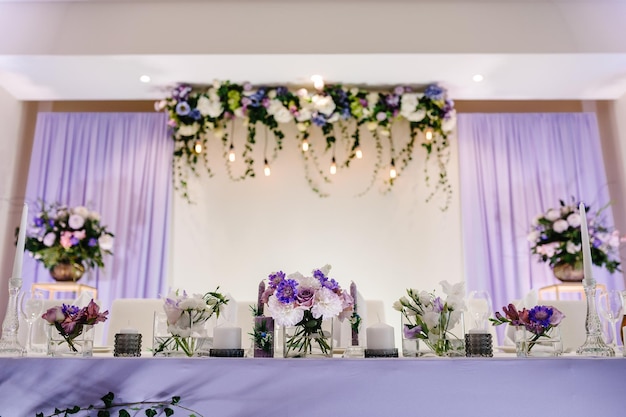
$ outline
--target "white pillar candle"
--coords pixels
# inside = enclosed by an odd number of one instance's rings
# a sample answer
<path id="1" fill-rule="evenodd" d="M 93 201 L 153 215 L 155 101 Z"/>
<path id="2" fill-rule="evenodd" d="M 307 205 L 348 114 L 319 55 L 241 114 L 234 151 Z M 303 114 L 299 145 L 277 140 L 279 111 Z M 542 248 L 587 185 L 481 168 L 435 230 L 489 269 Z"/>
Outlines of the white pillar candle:
<path id="1" fill-rule="evenodd" d="M 137 334 L 139 333 L 137 329 L 132 328 L 128 327 L 129 328 L 123 328 L 119 330 L 119 333 L 122 334 Z"/>
<path id="2" fill-rule="evenodd" d="M 367 345 L 367 349 L 395 349 L 394 332 L 393 327 L 384 323 L 378 323 L 371 326 L 366 329 Z"/>
<path id="3" fill-rule="evenodd" d="M 25 202 L 23 208 L 17 244 L 13 267 L 12 278 L 22 278 L 22 271 L 23 257 L 25 246 L 25 237 L 27 225 L 28 206 Z"/>
<path id="4" fill-rule="evenodd" d="M 240 327 L 228 326 L 225 325 L 214 328 L 213 338 L 214 336 L 213 344 L 214 349 L 241 349 L 241 332 L 242 332 Z"/>
<path id="5" fill-rule="evenodd" d="M 583 255 L 584 280 L 587 285 L 592 285 L 595 281 L 592 274 L 592 260 L 591 255 L 588 229 L 586 217 L 586 212 L 584 204 L 581 202 L 579 205 L 579 212 L 581 219 L 581 243 Z"/>

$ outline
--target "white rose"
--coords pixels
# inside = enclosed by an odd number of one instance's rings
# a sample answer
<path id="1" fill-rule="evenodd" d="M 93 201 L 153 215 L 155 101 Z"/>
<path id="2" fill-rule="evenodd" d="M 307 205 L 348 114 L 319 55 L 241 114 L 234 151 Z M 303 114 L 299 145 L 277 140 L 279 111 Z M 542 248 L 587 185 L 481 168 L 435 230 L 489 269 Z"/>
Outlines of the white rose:
<path id="1" fill-rule="evenodd" d="M 555 209 L 551 209 L 546 213 L 545 218 L 550 221 L 554 221 L 560 218 L 561 217 L 560 212 L 559 210 Z"/>
<path id="2" fill-rule="evenodd" d="M 196 107 L 200 113 L 204 116 L 208 115 L 210 110 L 211 105 L 211 101 L 206 96 L 202 96 L 198 99 Z"/>
<path id="3" fill-rule="evenodd" d="M 89 215 L 89 211 L 86 207 L 82 206 L 78 206 L 73 209 L 73 213 L 81 216 L 84 218 L 88 217 Z"/>
<path id="4" fill-rule="evenodd" d="M 424 110 L 413 111 L 401 110 L 401 115 L 409 121 L 412 122 L 418 122 L 422 120 L 423 120 L 426 115 L 426 111 Z"/>
<path id="5" fill-rule="evenodd" d="M 214 101 L 210 101 L 209 105 L 207 109 L 207 115 L 213 118 L 215 118 L 219 117 L 222 113 L 224 109 L 222 104 L 219 100 L 219 99 Z"/>
<path id="6" fill-rule="evenodd" d="M 46 234 L 43 239 L 43 244 L 48 247 L 49 247 L 53 246 L 56 240 L 56 234 L 52 232 L 50 232 Z"/>
<path id="7" fill-rule="evenodd" d="M 442 123 L 442 130 L 446 133 L 451 132 L 456 126 L 457 120 L 456 116 L 456 112 L 455 112 L 449 117 L 444 119 Z"/>
<path id="8" fill-rule="evenodd" d="M 112 236 L 107 234 L 103 234 L 98 240 L 99 245 L 102 250 L 111 250 L 113 247 L 113 242 L 114 240 Z"/>
<path id="9" fill-rule="evenodd" d="M 273 115 L 279 111 L 280 109 L 284 108 L 283 104 L 278 100 L 271 100 L 268 109 L 267 107 L 267 112 L 269 115 Z"/>
<path id="10" fill-rule="evenodd" d="M 193 136 L 198 132 L 199 128 L 199 127 L 198 123 L 194 123 L 191 125 L 184 125 L 180 126 L 178 130 L 178 134 L 181 136 Z"/>
<path id="11" fill-rule="evenodd" d="M 539 231 L 533 230 L 535 231 L 532 231 L 528 234 L 527 239 L 530 242 L 535 242 L 539 239 L 540 235 L 541 235 Z"/>
<path id="12" fill-rule="evenodd" d="M 368 101 L 368 106 L 370 109 L 374 108 L 378 101 L 380 96 L 379 95 L 378 93 L 370 92 L 366 97 L 367 103 Z"/>
<path id="13" fill-rule="evenodd" d="M 71 214 L 68 220 L 68 224 L 72 229 L 77 230 L 83 227 L 85 222 L 85 220 L 83 216 L 76 214 Z"/>
<path id="14" fill-rule="evenodd" d="M 311 119 L 312 113 L 310 109 L 306 108 L 302 108 L 299 112 L 298 117 L 297 115 L 296 119 L 298 122 L 302 122 L 307 121 Z"/>
<path id="15" fill-rule="evenodd" d="M 579 244 L 577 245 L 570 241 L 566 243 L 566 251 L 571 254 L 576 254 L 580 252 L 581 248 L 581 244 Z"/>
<path id="16" fill-rule="evenodd" d="M 274 115 L 274 119 L 279 123 L 288 123 L 292 121 L 293 120 L 293 116 L 290 111 L 283 106 L 282 107 L 282 108 L 277 111 Z"/>
<path id="17" fill-rule="evenodd" d="M 273 90 L 273 89 L 268 92 L 268 96 L 270 99 L 274 99 L 277 95 L 276 90 Z"/>
<path id="18" fill-rule="evenodd" d="M 569 227 L 568 222 L 564 220 L 561 219 L 554 222 L 552 229 L 557 233 L 562 233 L 568 229 Z"/>
<path id="19" fill-rule="evenodd" d="M 320 96 L 314 102 L 314 106 L 316 110 L 325 115 L 328 116 L 332 114 L 336 108 L 336 106 L 331 96 Z"/>
<path id="20" fill-rule="evenodd" d="M 401 111 L 405 111 L 405 110 L 410 112 L 415 111 L 416 108 L 419 103 L 419 101 L 417 97 L 417 94 L 413 93 L 407 93 L 402 95 L 401 102 Z"/>
<path id="21" fill-rule="evenodd" d="M 211 101 L 220 101 L 219 96 L 217 93 L 217 89 L 209 89 L 208 92 L 208 97 L 210 100 Z"/>
<path id="22" fill-rule="evenodd" d="M 574 228 L 578 228 L 580 226 L 581 222 L 581 218 L 579 214 L 577 213 L 572 213 L 567 217 L 567 221 L 570 226 Z"/>

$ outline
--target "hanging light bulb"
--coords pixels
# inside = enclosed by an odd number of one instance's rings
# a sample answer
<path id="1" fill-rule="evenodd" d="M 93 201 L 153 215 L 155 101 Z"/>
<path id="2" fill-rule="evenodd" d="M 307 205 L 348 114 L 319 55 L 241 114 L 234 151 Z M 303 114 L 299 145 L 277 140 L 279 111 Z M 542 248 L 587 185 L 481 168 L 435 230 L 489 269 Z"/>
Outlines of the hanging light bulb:
<path id="1" fill-rule="evenodd" d="M 305 138 L 304 138 L 301 143 L 302 151 L 306 151 L 305 152 L 309 149 L 309 144 L 307 139 Z"/>
<path id="2" fill-rule="evenodd" d="M 230 162 L 234 162 L 236 159 L 236 155 L 234 149 L 234 145 L 231 143 L 229 150 L 228 158 Z"/>
<path id="3" fill-rule="evenodd" d="M 202 153 L 203 147 L 201 141 L 197 140 L 194 144 L 194 148 L 193 148 L 195 153 L 198 154 Z"/>
<path id="4" fill-rule="evenodd" d="M 432 128 L 427 128 L 425 132 L 425 137 L 427 141 L 429 141 L 433 139 L 433 132 Z"/>
<path id="5" fill-rule="evenodd" d="M 264 172 L 265 176 L 270 176 L 271 174 L 271 170 L 268 162 L 266 158 L 264 161 Z"/>
<path id="6" fill-rule="evenodd" d="M 397 172 L 394 159 L 392 159 L 390 168 L 389 175 L 391 179 L 395 179 L 397 176 Z"/>
<path id="7" fill-rule="evenodd" d="M 336 161 L 335 157 L 333 157 L 331 162 L 330 169 L 330 173 L 331 175 L 335 175 L 337 171 L 337 168 Z"/>
<path id="8" fill-rule="evenodd" d="M 362 151 L 360 147 L 357 147 L 355 151 L 355 155 L 357 159 L 362 159 L 363 155 Z"/>

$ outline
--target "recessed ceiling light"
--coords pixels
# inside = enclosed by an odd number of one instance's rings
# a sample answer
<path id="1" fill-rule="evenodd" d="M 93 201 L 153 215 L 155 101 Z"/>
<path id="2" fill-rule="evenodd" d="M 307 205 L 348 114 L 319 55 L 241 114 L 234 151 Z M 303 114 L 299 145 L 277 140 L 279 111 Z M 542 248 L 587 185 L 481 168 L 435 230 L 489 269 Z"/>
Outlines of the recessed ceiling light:
<path id="1" fill-rule="evenodd" d="M 141 75 L 139 79 L 140 79 L 141 82 L 145 83 L 149 83 L 151 80 L 150 76 L 146 75 Z"/>
<path id="2" fill-rule="evenodd" d="M 481 74 L 475 74 L 473 77 L 473 81 L 476 82 L 481 82 L 485 79 L 484 78 Z"/>

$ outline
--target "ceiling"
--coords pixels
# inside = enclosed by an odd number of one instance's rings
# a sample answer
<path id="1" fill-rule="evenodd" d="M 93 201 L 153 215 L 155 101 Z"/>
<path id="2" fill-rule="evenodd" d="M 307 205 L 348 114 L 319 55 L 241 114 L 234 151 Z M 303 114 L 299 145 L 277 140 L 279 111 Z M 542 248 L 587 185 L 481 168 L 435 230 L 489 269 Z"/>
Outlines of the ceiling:
<path id="1" fill-rule="evenodd" d="M 146 33 L 164 25 L 173 10 L 195 19 L 189 12 L 204 10 L 240 15 L 245 30 L 259 13 L 272 15 L 275 6 L 296 18 L 309 10 L 313 2 L 304 0 L 252 0 L 244 1 L 196 0 L 171 10 L 172 1 L 75 0 L 71 2 L 51 0 L 41 2 L 0 0 L 0 87 L 19 100 L 149 100 L 162 98 L 175 83 L 209 84 L 213 79 L 259 84 L 310 85 L 310 75 L 321 74 L 328 83 L 377 86 L 439 82 L 448 88 L 451 98 L 459 100 L 586 100 L 617 99 L 626 94 L 626 38 L 623 24 L 613 32 L 593 22 L 621 21 L 617 12 L 626 12 L 626 0 L 494 0 L 490 1 L 446 0 L 435 3 L 427 0 L 394 0 L 396 13 L 445 12 L 459 31 L 432 32 L 446 25 L 394 27 L 393 15 L 380 19 L 377 13 L 387 4 L 378 0 L 338 0 L 332 4 L 345 27 L 311 26 L 311 19 L 306 18 L 302 46 L 291 43 L 298 33 L 276 40 L 281 34 L 278 23 L 263 32 L 246 32 L 241 40 L 223 32 L 234 30 L 230 23 L 217 20 L 205 22 L 206 28 L 190 24 L 189 37 L 194 40 L 203 35 L 212 41 L 198 46 L 182 42 L 165 45 L 179 33 Z M 145 27 L 140 27 L 142 11 L 150 9 L 162 20 L 146 20 Z M 110 16 L 120 17 L 125 9 L 135 16 L 117 26 Z M 348 18 L 355 12 L 366 27 L 361 33 Z M 588 12 L 600 3 L 605 5 L 601 15 L 594 16 Z M 486 12 L 497 9 L 506 18 L 485 17 Z M 138 81 L 143 74 L 152 78 L 148 84 Z M 472 81 L 476 73 L 485 77 L 482 82 Z M 473 10 L 475 25 L 469 23 L 473 17 L 464 15 Z M 363 53 L 369 43 L 375 44 L 369 53 Z M 20 22 L 32 19 L 27 30 Z M 175 30 L 188 29 L 176 22 Z M 481 22 L 496 23 L 486 29 Z M 385 36 L 397 41 L 387 45 Z M 516 22 L 513 11 L 521 15 Z M 523 23 L 507 32 L 517 22 Z"/>

